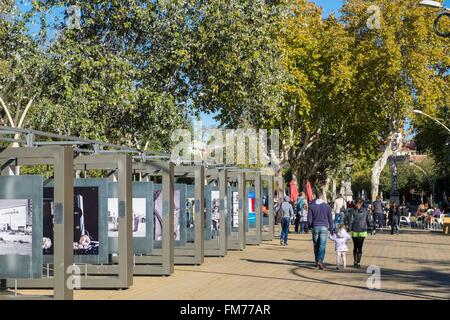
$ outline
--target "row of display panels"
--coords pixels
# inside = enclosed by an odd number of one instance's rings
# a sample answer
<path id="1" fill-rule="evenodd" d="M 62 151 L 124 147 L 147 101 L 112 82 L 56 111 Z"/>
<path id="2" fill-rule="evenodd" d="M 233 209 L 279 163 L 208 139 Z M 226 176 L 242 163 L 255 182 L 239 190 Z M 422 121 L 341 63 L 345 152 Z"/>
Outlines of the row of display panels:
<path id="1" fill-rule="evenodd" d="M 45 183 L 41 176 L 2 176 L 0 182 L 0 278 L 40 278 L 42 274 L 42 264 L 53 262 L 53 224 L 55 213 L 53 198 L 53 181 L 48 179 Z M 75 262 L 95 264 L 109 263 L 110 255 L 117 252 L 118 244 L 118 216 L 119 206 L 117 194 L 117 183 L 106 179 L 76 179 L 74 183 L 74 236 L 73 245 Z M 132 222 L 134 254 L 151 255 L 154 248 L 160 248 L 162 244 L 162 198 L 161 185 L 150 182 L 133 182 Z M 174 195 L 174 236 L 177 246 L 183 246 L 188 242 L 194 242 L 195 216 L 194 185 L 176 184 Z M 220 200 L 218 187 L 205 187 L 206 206 L 205 211 L 205 239 L 213 239 L 219 236 L 219 206 Z M 236 188 L 230 188 L 228 196 L 232 201 L 228 216 L 229 233 L 238 228 L 238 193 Z M 254 192 L 250 189 L 248 193 L 249 209 L 249 217 L 246 229 L 254 227 Z"/>

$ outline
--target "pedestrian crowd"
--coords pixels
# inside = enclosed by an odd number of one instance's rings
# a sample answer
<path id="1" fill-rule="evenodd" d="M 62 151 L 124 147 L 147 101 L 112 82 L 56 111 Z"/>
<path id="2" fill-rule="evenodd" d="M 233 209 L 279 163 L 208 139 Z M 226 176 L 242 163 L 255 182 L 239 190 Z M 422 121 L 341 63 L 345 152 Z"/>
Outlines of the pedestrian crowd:
<path id="1" fill-rule="evenodd" d="M 379 195 L 373 203 L 359 199 L 352 201 L 347 201 L 340 193 L 332 203 L 327 203 L 321 193 L 313 194 L 310 200 L 302 191 L 294 201 L 287 195 L 284 200 L 276 209 L 276 218 L 281 224 L 280 245 L 288 246 L 289 227 L 293 223 L 295 234 L 302 234 L 312 233 L 312 237 L 315 265 L 318 269 L 323 270 L 327 241 L 330 240 L 334 242 L 336 257 L 336 269 L 347 268 L 347 260 L 346 255 L 349 251 L 348 241 L 352 240 L 353 246 L 353 265 L 357 268 L 361 267 L 364 243 L 369 234 L 373 235 L 387 228 L 392 236 L 400 234 L 400 224 L 404 223 L 413 226 L 431 228 L 442 221 L 445 214 L 450 214 L 450 207 L 447 202 L 444 206 L 423 204 L 419 205 L 413 218 L 410 207 L 405 205 L 401 206 L 396 201 L 384 202 Z"/>

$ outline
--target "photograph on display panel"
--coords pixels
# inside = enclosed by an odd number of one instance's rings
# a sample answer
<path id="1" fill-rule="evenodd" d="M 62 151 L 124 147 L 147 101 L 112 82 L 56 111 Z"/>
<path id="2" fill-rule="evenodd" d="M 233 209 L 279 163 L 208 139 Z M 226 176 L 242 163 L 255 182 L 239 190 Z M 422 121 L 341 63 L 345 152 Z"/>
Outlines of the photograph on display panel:
<path id="1" fill-rule="evenodd" d="M 133 248 L 135 254 L 151 254 L 153 247 L 153 182 L 135 182 L 132 183 L 132 215 L 131 228 L 133 232 Z M 107 214 L 108 242 L 108 253 L 113 254 L 118 253 L 119 242 L 119 211 L 118 182 L 108 182 L 108 189 Z"/>
<path id="2" fill-rule="evenodd" d="M 0 255 L 17 255 L 32 256 L 32 219 L 33 205 L 31 199 L 16 199 L 12 200 L 4 199 L 0 199 Z"/>
<path id="3" fill-rule="evenodd" d="M 220 195 L 219 191 L 215 190 L 212 190 L 211 193 L 211 240 L 219 236 L 220 224 L 219 226 L 220 220 L 220 212 L 219 214 L 220 206 Z"/>
<path id="4" fill-rule="evenodd" d="M 247 207 L 248 211 L 247 222 L 247 228 L 255 228 L 256 226 L 256 206 L 255 208 L 256 202 L 256 196 L 254 190 L 254 188 L 250 188 L 250 189 L 247 196 L 248 198 Z"/>
<path id="5" fill-rule="evenodd" d="M 5 279 L 9 278 L 18 279 L 37 279 L 42 277 L 42 265 L 43 261 L 42 248 L 42 210 L 43 204 L 42 200 L 43 180 L 43 176 L 0 176 L 0 279 Z"/>
<path id="6" fill-rule="evenodd" d="M 99 255 L 99 187 L 74 187 L 74 195 L 73 199 L 74 203 L 73 213 L 74 215 L 74 234 L 73 243 L 74 255 Z M 51 187 L 44 187 L 43 236 L 43 255 L 53 255 L 53 246 L 54 236 L 53 232 L 54 216 L 54 189 Z"/>
<path id="7" fill-rule="evenodd" d="M 142 238 L 146 238 L 146 231 L 147 219 L 146 214 L 147 210 L 146 205 L 146 198 L 132 198 L 132 225 L 133 237 Z M 119 218 L 118 209 L 118 198 L 108 198 L 108 237 L 118 237 L 118 216 Z"/>
<path id="8" fill-rule="evenodd" d="M 232 225 L 234 228 L 238 228 L 239 226 L 239 193 L 237 192 L 232 192 Z"/>
<path id="9" fill-rule="evenodd" d="M 154 230 L 154 240 L 158 241 L 162 241 L 162 211 L 163 207 L 162 190 L 154 190 L 154 210 L 153 208 L 154 213 L 153 222 L 154 222 L 153 226 Z M 181 206 L 180 201 L 180 190 L 175 190 L 174 195 L 174 238 L 177 242 L 181 239 L 180 234 L 181 236 L 180 217 L 180 210 Z"/>
<path id="10" fill-rule="evenodd" d="M 195 228 L 194 219 L 195 219 L 194 215 L 195 209 L 195 198 L 186 198 L 186 202 L 185 200 L 186 206 L 185 210 L 186 214 L 185 225 L 186 226 L 185 230 L 186 236 L 186 241 L 189 242 L 194 242 L 195 234 L 194 236 Z"/>

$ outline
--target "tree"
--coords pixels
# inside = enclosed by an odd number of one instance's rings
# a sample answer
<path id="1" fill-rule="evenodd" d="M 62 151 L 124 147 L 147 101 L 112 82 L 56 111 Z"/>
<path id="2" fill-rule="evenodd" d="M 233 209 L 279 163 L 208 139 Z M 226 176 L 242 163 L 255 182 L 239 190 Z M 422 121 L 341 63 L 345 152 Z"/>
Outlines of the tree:
<path id="1" fill-rule="evenodd" d="M 35 102 L 42 94 L 44 90 L 42 84 L 47 74 L 46 60 L 45 56 L 38 47 L 37 42 L 27 34 L 26 18 L 20 15 L 12 2 L 7 2 L 3 4 L 2 13 L 3 17 L 0 20 L 0 96 L 1 120 L 2 124 L 16 128 L 23 128 L 29 119 L 28 115 Z M 13 146 L 19 146 L 16 142 Z"/>
<path id="2" fill-rule="evenodd" d="M 443 40 L 435 35 L 431 27 L 434 17 L 430 12 L 419 7 L 416 0 L 400 1 L 381 0 L 377 2 L 381 15 L 381 28 L 377 29 L 369 28 L 367 22 L 371 15 L 367 11 L 369 4 L 363 0 L 347 0 L 343 8 L 343 21 L 355 39 L 353 50 L 355 67 L 358 71 L 356 78 L 358 85 L 351 94 L 358 122 L 362 127 L 367 144 L 383 148 L 376 153 L 382 154 L 372 167 L 372 199 L 377 196 L 380 175 L 389 157 L 393 154 L 392 145 L 393 140 L 398 139 L 400 143 L 408 134 L 403 132 L 405 121 L 413 108 L 436 108 L 444 98 L 448 82 L 444 76 L 448 69 L 449 63 L 448 47 Z"/>
<path id="3" fill-rule="evenodd" d="M 146 145 L 155 150 L 168 150 L 171 144 L 170 134 L 173 129 L 188 126 L 185 93 L 186 87 L 181 68 L 189 56 L 184 30 L 190 8 L 190 4 L 179 1 L 160 2 L 103 0 L 76 2 L 79 7 L 79 27 L 69 28 L 65 22 L 54 25 L 45 18 L 40 34 L 41 43 L 49 43 L 46 52 L 50 60 L 51 71 L 47 83 L 48 95 L 40 102 L 44 115 L 34 114 L 32 126 L 64 134 L 79 136 L 142 148 Z M 46 17 L 46 12 L 57 7 L 65 8 L 66 17 L 74 10 L 69 10 L 71 2 L 47 0 L 34 3 L 33 12 Z M 56 30 L 55 38 L 47 38 L 46 30 L 52 28 Z"/>
<path id="4" fill-rule="evenodd" d="M 429 153 L 433 158 L 436 163 L 436 165 L 441 176 L 446 176 L 450 175 L 450 133 L 435 122 L 425 117 L 419 118 L 418 116 L 415 120 L 416 135 L 414 139 L 415 139 L 419 151 Z M 440 119 L 450 126 L 450 115 L 447 107 L 441 107 L 436 109 L 433 116 Z M 450 97 L 446 98 L 450 100 Z"/>
<path id="5" fill-rule="evenodd" d="M 275 86 L 277 80 L 280 75 L 278 67 L 278 54 L 273 41 L 275 20 L 279 14 L 278 6 L 270 4 L 269 1 L 257 0 L 253 1 L 210 1 L 200 2 L 196 9 L 197 15 L 190 25 L 193 36 L 192 55 L 188 70 L 190 97 L 194 110 L 220 114 L 216 118 L 224 126 L 232 128 L 239 126 L 249 126 L 265 120 L 269 108 L 278 102 L 279 98 Z"/>

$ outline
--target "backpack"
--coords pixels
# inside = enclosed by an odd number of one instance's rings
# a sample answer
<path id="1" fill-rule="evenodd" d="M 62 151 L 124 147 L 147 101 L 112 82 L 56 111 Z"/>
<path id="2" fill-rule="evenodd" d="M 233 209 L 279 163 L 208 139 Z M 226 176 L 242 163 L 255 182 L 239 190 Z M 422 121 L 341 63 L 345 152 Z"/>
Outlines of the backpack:
<path id="1" fill-rule="evenodd" d="M 304 198 L 300 198 L 299 197 L 300 201 L 297 201 L 296 207 L 296 211 L 299 215 L 301 213 L 302 209 L 305 199 Z"/>

